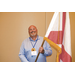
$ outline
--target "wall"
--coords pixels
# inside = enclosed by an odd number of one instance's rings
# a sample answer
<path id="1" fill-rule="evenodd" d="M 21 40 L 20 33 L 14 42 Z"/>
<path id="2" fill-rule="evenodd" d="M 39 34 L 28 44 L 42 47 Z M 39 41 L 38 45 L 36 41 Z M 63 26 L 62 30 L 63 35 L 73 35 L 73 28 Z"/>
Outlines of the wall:
<path id="1" fill-rule="evenodd" d="M 69 15 L 70 15 L 70 19 L 71 29 L 71 44 L 72 56 L 72 61 L 75 62 L 75 12 L 70 12 Z"/>
<path id="2" fill-rule="evenodd" d="M 27 38 L 29 36 L 28 33 L 28 27 L 33 24 L 34 25 L 38 28 L 38 33 L 39 35 L 44 37 L 44 36 L 49 25 L 51 20 L 54 13 L 55 12 L 45 12 L 47 13 L 43 12 L 0 12 L 0 62 L 20 62 L 20 60 L 18 56 L 20 50 L 20 46 L 21 46 L 23 40 Z M 75 39 L 74 40 L 75 36 L 74 34 L 75 30 L 75 24 L 74 26 L 75 22 L 75 12 L 71 12 L 68 14 L 70 14 L 71 30 L 71 45 L 72 49 L 71 47 L 72 51 L 72 61 L 75 62 L 75 49 L 74 45 Z M 56 51 L 52 48 L 53 53 L 52 56 L 48 56 L 47 59 L 48 62 L 55 62 L 56 60 Z"/>
<path id="3" fill-rule="evenodd" d="M 41 36 L 44 36 L 45 32 L 45 12 L 39 12 L 41 13 L 33 12 L 0 12 L 0 62 L 19 62 L 20 60 L 18 56 L 20 50 L 20 46 L 21 46 L 23 40 L 27 38 L 29 36 L 28 33 L 28 27 L 33 24 L 33 25 L 37 26 L 38 30 L 38 34 Z"/>

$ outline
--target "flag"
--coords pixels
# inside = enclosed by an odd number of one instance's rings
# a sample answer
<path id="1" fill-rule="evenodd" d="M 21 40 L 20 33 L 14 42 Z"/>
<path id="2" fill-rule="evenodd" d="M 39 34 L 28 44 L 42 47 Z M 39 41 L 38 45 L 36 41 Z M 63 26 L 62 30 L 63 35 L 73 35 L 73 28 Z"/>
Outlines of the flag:
<path id="1" fill-rule="evenodd" d="M 45 36 L 44 39 L 45 40 L 50 44 L 50 46 L 54 47 L 57 51 L 57 59 L 56 60 L 60 62 L 60 61 L 65 62 L 71 62 L 72 57 L 71 56 L 71 37 L 70 28 L 70 24 L 69 13 L 68 12 L 64 12 L 58 13 L 60 12 L 55 12 L 52 19 L 47 31 Z"/>

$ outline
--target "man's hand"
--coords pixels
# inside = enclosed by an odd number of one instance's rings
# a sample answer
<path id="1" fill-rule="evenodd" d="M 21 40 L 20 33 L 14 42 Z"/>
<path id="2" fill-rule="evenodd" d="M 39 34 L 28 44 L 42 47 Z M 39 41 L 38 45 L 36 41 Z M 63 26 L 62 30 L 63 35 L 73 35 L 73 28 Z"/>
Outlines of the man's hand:
<path id="1" fill-rule="evenodd" d="M 40 47 L 39 50 L 39 52 L 44 54 L 44 50 L 43 47 Z"/>

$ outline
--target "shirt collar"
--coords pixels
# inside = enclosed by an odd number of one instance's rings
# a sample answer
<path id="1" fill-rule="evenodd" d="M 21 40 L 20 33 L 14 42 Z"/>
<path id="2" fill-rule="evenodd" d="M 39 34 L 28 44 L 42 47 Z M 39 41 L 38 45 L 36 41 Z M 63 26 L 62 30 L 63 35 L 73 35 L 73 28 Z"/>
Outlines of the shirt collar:
<path id="1" fill-rule="evenodd" d="M 37 34 L 37 37 L 35 41 L 36 41 L 40 39 L 40 38 Z M 31 37 L 29 37 L 30 41 L 34 41 Z"/>

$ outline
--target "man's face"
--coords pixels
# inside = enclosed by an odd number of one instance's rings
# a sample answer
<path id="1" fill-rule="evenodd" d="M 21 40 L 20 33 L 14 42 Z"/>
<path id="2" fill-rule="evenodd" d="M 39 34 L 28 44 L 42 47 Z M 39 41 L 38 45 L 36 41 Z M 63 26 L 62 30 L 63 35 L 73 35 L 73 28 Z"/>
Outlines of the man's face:
<path id="1" fill-rule="evenodd" d="M 32 25 L 32 26 L 29 27 L 29 35 L 32 36 L 36 36 L 37 34 L 37 28 L 36 27 Z"/>

